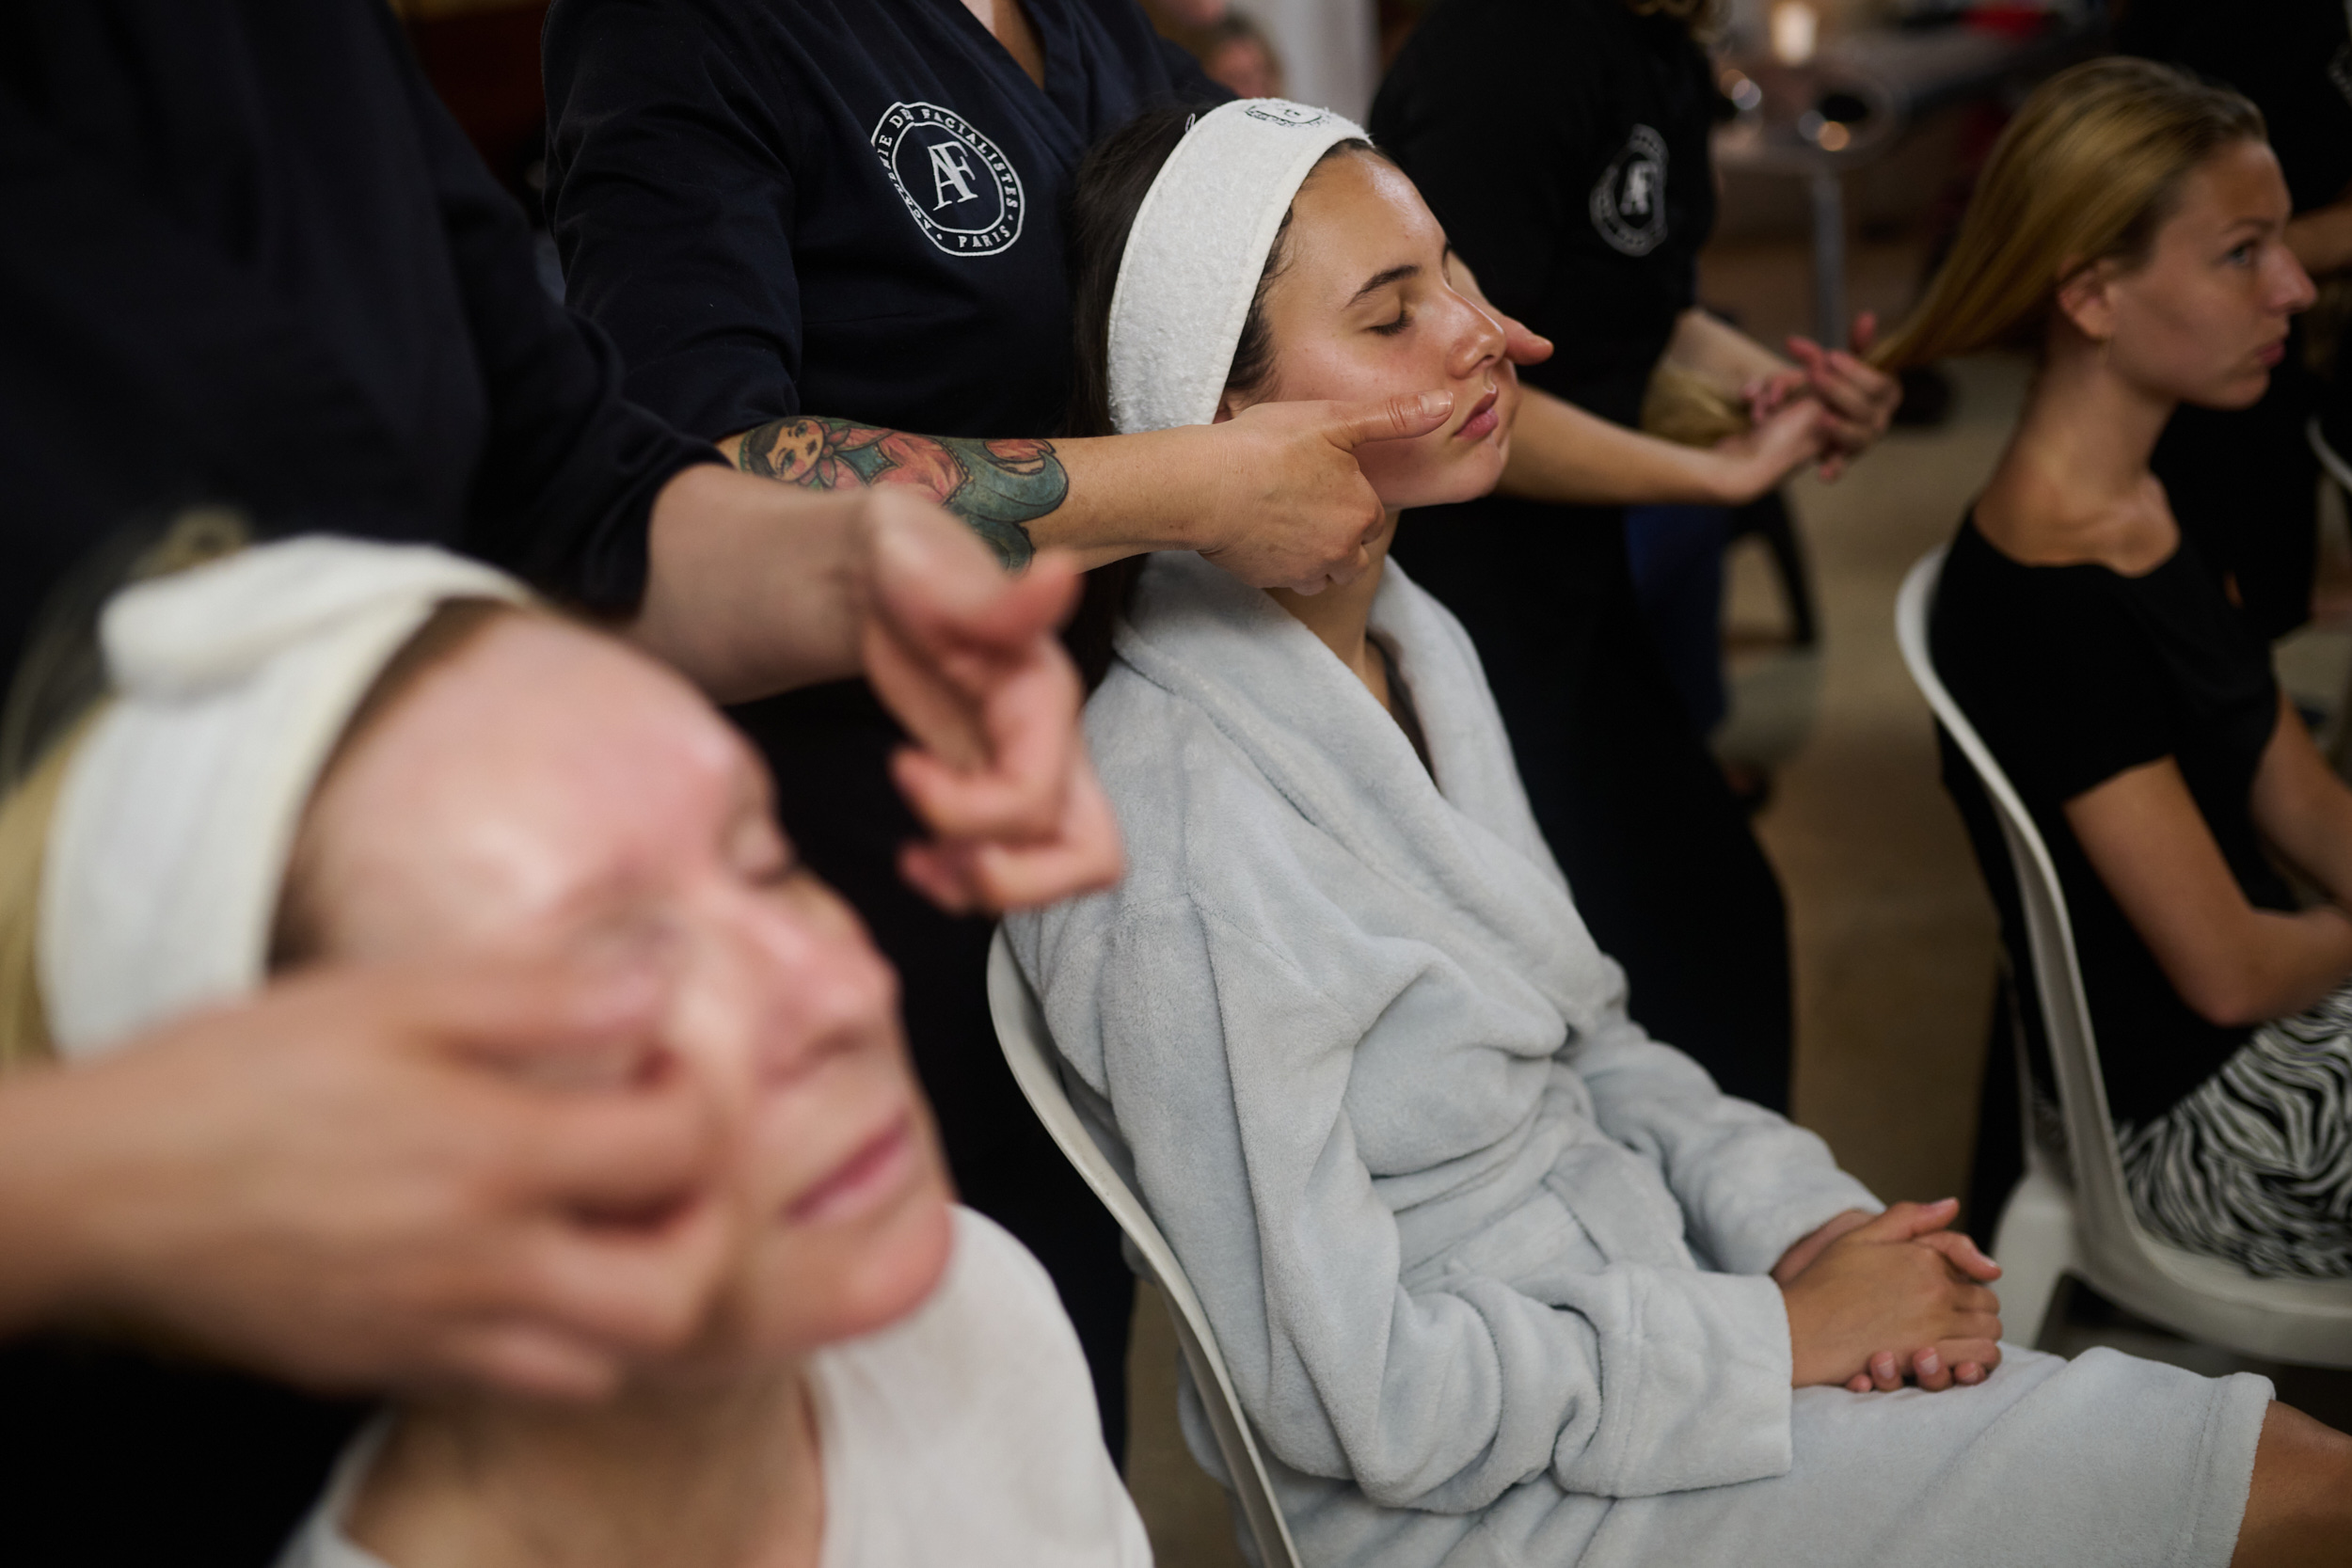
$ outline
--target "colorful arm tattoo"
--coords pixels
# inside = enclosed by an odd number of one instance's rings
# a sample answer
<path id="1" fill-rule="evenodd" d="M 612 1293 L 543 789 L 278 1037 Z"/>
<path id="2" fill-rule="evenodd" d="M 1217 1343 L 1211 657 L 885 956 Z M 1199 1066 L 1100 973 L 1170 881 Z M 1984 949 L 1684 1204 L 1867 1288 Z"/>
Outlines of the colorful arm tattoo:
<path id="1" fill-rule="evenodd" d="M 833 489 L 851 485 L 909 484 L 962 518 L 1011 570 L 1025 565 L 1035 552 L 1026 524 L 1057 509 L 1068 496 L 1068 477 L 1050 441 L 927 436 L 829 418 L 802 416 L 774 420 L 745 434 L 739 451 L 738 466 L 750 474 L 812 488 Z"/>

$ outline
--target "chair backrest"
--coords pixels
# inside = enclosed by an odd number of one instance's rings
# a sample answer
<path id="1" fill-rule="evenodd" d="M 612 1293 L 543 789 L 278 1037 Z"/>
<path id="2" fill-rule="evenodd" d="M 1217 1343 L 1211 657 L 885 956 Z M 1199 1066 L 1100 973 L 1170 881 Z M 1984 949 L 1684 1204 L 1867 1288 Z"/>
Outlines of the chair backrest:
<path id="1" fill-rule="evenodd" d="M 987 974 L 991 1010 L 1001 1049 L 1025 1098 L 1057 1146 L 1113 1216 L 1168 1303 L 1182 1351 L 1212 1426 L 1217 1447 L 1253 1538 L 1262 1568 L 1299 1568 L 1296 1551 L 1268 1476 L 1204 1311 L 1171 1248 L 1110 1157 L 1099 1147 L 1067 1094 L 1041 1011 L 1000 927 L 992 942 Z"/>
<path id="2" fill-rule="evenodd" d="M 2081 1263 L 2092 1284 L 2128 1308 L 2191 1338 L 2207 1339 L 2247 1354 L 2330 1366 L 2352 1365 L 2352 1287 L 2339 1281 L 2258 1279 L 2224 1260 L 2194 1255 L 2158 1241 L 2139 1225 L 2128 1199 L 2062 888 L 2044 841 L 2006 775 L 1938 676 L 1929 649 L 1928 620 L 1947 550 L 1939 546 L 1916 562 L 1899 590 L 1896 617 L 1898 639 L 1907 668 L 1946 733 L 1970 765 L 1989 800 L 2009 850 L 2069 1147 Z"/>
<path id="3" fill-rule="evenodd" d="M 1899 592 L 1896 619 L 1899 643 L 1910 674 L 1929 703 L 1937 721 L 1968 762 L 1991 804 L 2011 861 L 2047 1045 L 2058 1084 L 2076 1195 L 2093 1225 L 2137 1227 L 2125 1197 L 2120 1161 L 2067 910 L 2055 865 L 2036 825 L 1998 764 L 1935 672 L 1928 642 L 1928 619 L 1947 549 L 1938 546 L 1915 564 Z"/>

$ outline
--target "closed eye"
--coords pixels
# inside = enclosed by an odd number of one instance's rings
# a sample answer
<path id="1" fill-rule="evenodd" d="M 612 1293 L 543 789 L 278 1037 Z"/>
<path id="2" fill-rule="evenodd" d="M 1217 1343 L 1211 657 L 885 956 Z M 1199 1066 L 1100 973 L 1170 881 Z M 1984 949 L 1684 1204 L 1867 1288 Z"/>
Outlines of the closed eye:
<path id="1" fill-rule="evenodd" d="M 1411 313 L 1400 304 L 1398 315 L 1391 321 L 1376 324 L 1370 327 L 1370 331 L 1382 336 L 1392 337 L 1400 334 L 1410 325 Z"/>

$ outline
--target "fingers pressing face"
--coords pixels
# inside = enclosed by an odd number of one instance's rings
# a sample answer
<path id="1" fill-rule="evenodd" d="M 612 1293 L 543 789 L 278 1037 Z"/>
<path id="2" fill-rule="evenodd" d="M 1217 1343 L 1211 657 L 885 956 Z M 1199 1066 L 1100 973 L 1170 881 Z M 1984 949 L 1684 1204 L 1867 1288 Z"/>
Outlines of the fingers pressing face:
<path id="1" fill-rule="evenodd" d="M 599 954 L 659 965 L 670 981 L 656 1039 L 588 1070 L 590 1082 L 660 1070 L 688 1072 L 712 1098 L 731 1143 L 724 1189 L 711 1199 L 733 1211 L 738 1253 L 722 1307 L 697 1354 L 719 1357 L 803 1351 L 882 1325 L 921 1301 L 944 1266 L 948 1240 L 946 1185 L 928 1117 L 906 1063 L 893 975 L 848 908 L 797 861 L 772 821 L 764 772 L 736 734 L 684 682 L 610 639 L 539 616 L 505 615 L 414 683 L 349 750 L 312 802 L 297 861 L 324 958 L 388 960 L 488 952 Z"/>
<path id="2" fill-rule="evenodd" d="M 1293 204 L 1283 268 L 1267 289 L 1266 310 L 1275 350 L 1275 372 L 1249 401 L 1375 400 L 1444 388 L 1455 393 L 1453 413 L 1438 430 L 1419 438 L 1370 443 L 1357 450 L 1361 468 L 1387 507 L 1399 508 L 1469 499 L 1490 490 L 1502 473 L 1519 395 L 1502 321 L 1453 284 L 1446 237 L 1407 177 L 1382 158 L 1352 151 L 1327 160 L 1308 179 Z"/>

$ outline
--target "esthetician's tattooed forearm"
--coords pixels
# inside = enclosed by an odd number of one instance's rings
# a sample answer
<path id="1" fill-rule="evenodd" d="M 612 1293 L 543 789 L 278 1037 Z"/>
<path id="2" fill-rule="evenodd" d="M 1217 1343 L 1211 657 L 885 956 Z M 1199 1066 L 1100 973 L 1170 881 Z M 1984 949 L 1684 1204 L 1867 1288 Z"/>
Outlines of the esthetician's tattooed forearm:
<path id="1" fill-rule="evenodd" d="M 739 467 L 754 475 L 813 488 L 890 484 L 909 484 L 964 519 L 1009 568 L 1025 566 L 1035 551 L 1026 525 L 1058 507 L 1068 496 L 1068 477 L 1050 441 L 928 436 L 828 418 L 801 416 L 771 420 L 745 434 L 738 453 Z"/>

